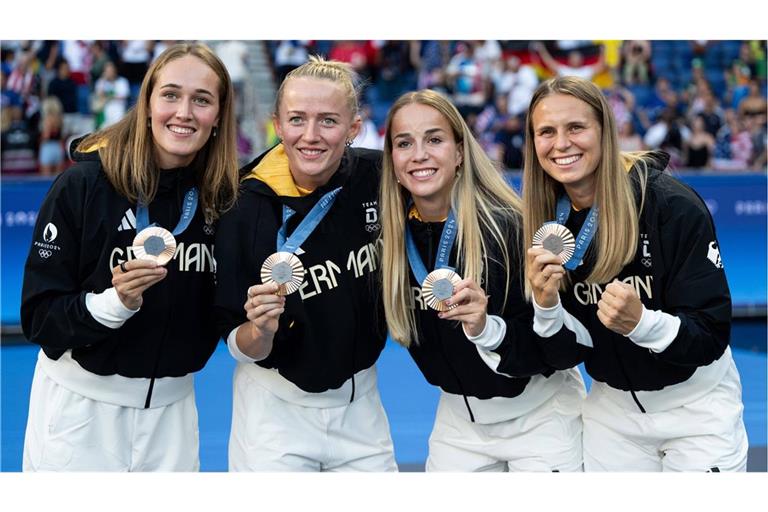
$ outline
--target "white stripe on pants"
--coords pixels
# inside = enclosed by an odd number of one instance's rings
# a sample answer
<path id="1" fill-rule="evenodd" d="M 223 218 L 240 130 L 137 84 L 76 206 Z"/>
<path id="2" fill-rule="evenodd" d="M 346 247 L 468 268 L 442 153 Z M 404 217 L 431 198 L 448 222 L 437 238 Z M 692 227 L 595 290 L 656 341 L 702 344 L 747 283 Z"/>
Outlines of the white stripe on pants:
<path id="1" fill-rule="evenodd" d="M 72 392 L 55 382 L 37 365 L 33 378 L 23 456 L 23 471 L 199 471 L 199 455 L 198 420 L 194 392 L 172 404 L 158 408 L 142 409 L 122 406 L 96 401 Z"/>

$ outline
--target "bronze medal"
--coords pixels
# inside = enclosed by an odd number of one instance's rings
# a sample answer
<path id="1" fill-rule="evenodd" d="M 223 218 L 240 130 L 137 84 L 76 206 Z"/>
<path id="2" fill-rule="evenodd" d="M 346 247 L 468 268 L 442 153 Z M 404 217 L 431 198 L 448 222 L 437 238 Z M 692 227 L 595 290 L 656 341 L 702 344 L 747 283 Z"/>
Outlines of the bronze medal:
<path id="1" fill-rule="evenodd" d="M 447 307 L 445 301 L 450 298 L 453 294 L 454 287 L 461 279 L 454 271 L 446 268 L 442 268 L 433 271 L 429 273 L 422 284 L 422 295 L 427 305 L 431 308 L 438 311 L 446 311 L 457 306 L 457 303 Z"/>
<path id="2" fill-rule="evenodd" d="M 305 271 L 303 264 L 295 254 L 288 252 L 276 252 L 268 257 L 264 262 L 261 268 L 261 279 L 264 284 L 272 283 L 276 283 L 280 286 L 276 295 L 288 295 L 298 290 L 303 282 Z"/>
<path id="3" fill-rule="evenodd" d="M 533 237 L 533 248 L 542 247 L 560 257 L 562 265 L 569 261 L 573 254 L 575 249 L 575 240 L 573 234 L 563 225 L 554 222 L 545 224 L 537 230 Z"/>
<path id="4" fill-rule="evenodd" d="M 176 241 L 173 235 L 168 230 L 156 226 L 152 226 L 144 229 L 136 235 L 132 243 L 134 255 L 139 259 L 146 259 L 155 261 L 160 265 L 166 265 L 173 258 L 176 251 Z"/>

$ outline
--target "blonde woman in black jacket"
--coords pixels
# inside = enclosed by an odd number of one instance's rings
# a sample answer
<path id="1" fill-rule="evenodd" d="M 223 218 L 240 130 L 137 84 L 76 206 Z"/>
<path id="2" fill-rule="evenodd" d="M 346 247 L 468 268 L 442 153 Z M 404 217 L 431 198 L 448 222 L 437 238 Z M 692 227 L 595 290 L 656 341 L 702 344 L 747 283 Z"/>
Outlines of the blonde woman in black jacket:
<path id="1" fill-rule="evenodd" d="M 428 89 L 403 95 L 393 105 L 388 116 L 380 200 L 382 216 L 382 293 L 388 328 L 392 337 L 407 348 L 428 382 L 441 388 L 440 402 L 429 443 L 428 471 L 578 471 L 582 469 L 580 408 L 585 391 L 578 369 L 547 362 L 563 357 L 556 339 L 546 343 L 532 331 L 532 308 L 524 299 L 521 238 L 522 234 L 521 201 L 481 149 L 455 107 L 442 95 Z M 570 340 L 563 340 L 570 351 Z"/>

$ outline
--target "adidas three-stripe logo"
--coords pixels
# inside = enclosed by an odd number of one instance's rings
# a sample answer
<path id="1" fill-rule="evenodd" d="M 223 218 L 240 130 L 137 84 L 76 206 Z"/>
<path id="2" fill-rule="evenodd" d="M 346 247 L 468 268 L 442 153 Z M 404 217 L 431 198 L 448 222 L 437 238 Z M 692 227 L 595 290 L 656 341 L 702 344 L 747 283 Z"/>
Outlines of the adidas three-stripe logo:
<path id="1" fill-rule="evenodd" d="M 132 229 L 136 229 L 136 221 L 135 216 L 132 210 L 128 209 L 123 216 L 119 225 L 117 229 L 120 231 L 128 230 Z"/>

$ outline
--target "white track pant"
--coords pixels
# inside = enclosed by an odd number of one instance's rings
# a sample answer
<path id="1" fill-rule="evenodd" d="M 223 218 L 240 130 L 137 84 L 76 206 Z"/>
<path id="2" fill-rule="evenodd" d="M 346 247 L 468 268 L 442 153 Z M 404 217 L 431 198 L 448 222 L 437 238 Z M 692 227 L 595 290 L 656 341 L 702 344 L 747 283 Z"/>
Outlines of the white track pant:
<path id="1" fill-rule="evenodd" d="M 638 410 L 627 410 L 608 398 L 602 390 L 605 384 L 594 381 L 583 409 L 584 435 L 584 458 L 586 471 L 746 471 L 748 444 L 744 423 L 740 381 L 735 365 L 732 361 L 731 366 L 719 384 L 705 396 L 691 403 L 661 412 L 643 413 Z"/>
<path id="2" fill-rule="evenodd" d="M 538 471 L 542 472 L 559 471 L 582 471 L 582 436 L 581 409 L 585 394 L 584 382 L 576 369 L 568 374 L 560 390 L 547 401 L 526 414 L 508 421 L 491 424 L 472 423 L 445 406 L 442 397 L 437 412 L 434 426 L 429 442 L 429 454 L 426 465 L 426 471 L 482 471 L 493 472 L 516 471 Z"/>
<path id="3" fill-rule="evenodd" d="M 301 406 L 281 399 L 260 385 L 238 366 L 235 371 L 232 424 L 229 445 L 229 471 L 347 471 L 372 472 L 397 471 L 389 425 L 377 387 L 343 406 L 322 408 Z"/>
<path id="4" fill-rule="evenodd" d="M 121 406 L 93 400 L 72 392 L 52 380 L 38 366 L 35 371 L 31 390 L 29 412 L 24 444 L 23 471 L 199 471 L 198 417 L 193 392 L 183 399 L 164 407 L 145 409 Z"/>

